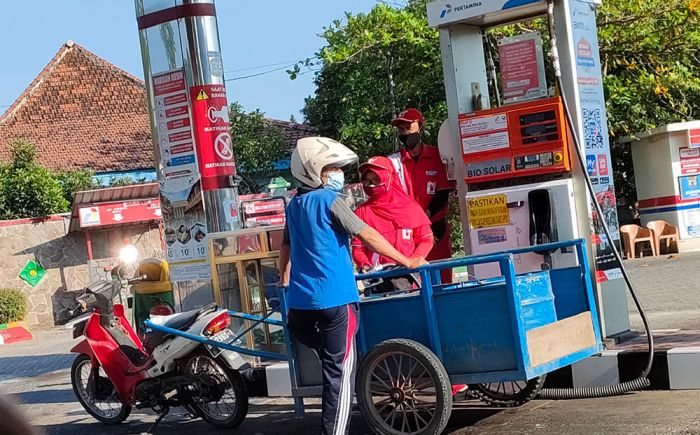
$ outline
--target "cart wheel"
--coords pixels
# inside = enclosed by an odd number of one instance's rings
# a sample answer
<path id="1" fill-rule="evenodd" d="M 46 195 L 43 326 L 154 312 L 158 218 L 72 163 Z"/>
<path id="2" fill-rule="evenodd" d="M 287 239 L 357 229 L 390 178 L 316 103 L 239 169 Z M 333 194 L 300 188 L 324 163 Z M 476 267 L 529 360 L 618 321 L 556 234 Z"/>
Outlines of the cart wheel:
<path id="1" fill-rule="evenodd" d="M 451 387 L 448 376 L 440 360 L 426 347 L 413 341 L 404 339 L 391 339 L 378 344 L 366 357 L 360 366 L 357 378 L 357 399 L 363 418 L 375 433 L 386 435 L 409 434 L 437 434 L 442 432 L 450 417 L 452 409 Z"/>
<path id="2" fill-rule="evenodd" d="M 535 398 L 539 393 L 545 381 L 546 375 L 527 381 L 515 381 L 479 384 L 470 385 L 470 390 L 473 395 L 480 400 L 490 405 L 500 407 L 514 407 L 519 406 Z"/>

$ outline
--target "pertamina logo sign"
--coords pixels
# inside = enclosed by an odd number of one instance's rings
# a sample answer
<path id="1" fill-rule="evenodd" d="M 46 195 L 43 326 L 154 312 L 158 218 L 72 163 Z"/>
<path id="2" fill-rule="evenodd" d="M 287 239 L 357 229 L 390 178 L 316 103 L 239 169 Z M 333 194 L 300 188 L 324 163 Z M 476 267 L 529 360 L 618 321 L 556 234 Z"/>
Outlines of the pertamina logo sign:
<path id="1" fill-rule="evenodd" d="M 447 15 L 453 12 L 459 12 L 482 6 L 482 1 L 477 1 L 475 2 L 470 2 L 459 5 L 453 7 L 451 4 L 446 4 L 440 15 L 440 18 L 444 18 Z"/>

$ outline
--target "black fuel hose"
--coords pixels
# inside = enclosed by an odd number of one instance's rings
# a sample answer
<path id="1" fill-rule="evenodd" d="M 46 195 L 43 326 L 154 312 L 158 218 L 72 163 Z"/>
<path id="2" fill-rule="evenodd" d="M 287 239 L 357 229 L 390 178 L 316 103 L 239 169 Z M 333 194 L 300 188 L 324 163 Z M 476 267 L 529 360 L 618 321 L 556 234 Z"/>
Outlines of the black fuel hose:
<path id="1" fill-rule="evenodd" d="M 650 384 L 648 377 L 653 365 L 654 351 L 654 338 L 647 317 L 625 267 L 618 249 L 613 241 L 607 222 L 603 218 L 603 211 L 596 198 L 596 194 L 589 176 L 578 133 L 578 129 L 574 126 L 561 78 L 561 69 L 559 61 L 556 36 L 554 32 L 554 0 L 548 0 L 548 25 L 551 38 L 551 54 L 557 85 L 561 94 L 567 123 L 573 138 L 577 159 L 586 180 L 586 184 L 609 244 L 611 245 L 613 253 L 620 266 L 623 277 L 642 320 L 647 335 L 649 351 L 648 361 L 646 367 L 639 377 L 631 381 L 613 385 L 599 387 L 543 389 L 538 397 L 544 399 L 574 399 L 607 397 L 620 395 L 632 391 L 648 388 Z"/>

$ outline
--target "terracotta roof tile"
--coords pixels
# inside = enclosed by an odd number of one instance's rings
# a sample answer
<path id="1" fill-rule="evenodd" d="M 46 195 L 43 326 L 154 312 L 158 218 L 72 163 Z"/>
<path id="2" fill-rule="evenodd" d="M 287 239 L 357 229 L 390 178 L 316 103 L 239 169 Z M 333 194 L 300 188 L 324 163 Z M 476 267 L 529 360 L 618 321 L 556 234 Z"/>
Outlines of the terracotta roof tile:
<path id="1" fill-rule="evenodd" d="M 144 82 L 115 66 L 75 43 L 70 41 L 63 45 L 56 55 L 13 104 L 0 118 L 0 162 L 6 162 L 10 160 L 9 143 L 18 138 L 36 143 L 38 159 L 41 164 L 54 170 L 91 169 L 98 172 L 127 171 L 154 167 L 151 135 Z M 290 150 L 299 138 L 313 134 L 313 130 L 307 125 L 269 119 L 271 124 L 281 128 L 289 139 Z"/>

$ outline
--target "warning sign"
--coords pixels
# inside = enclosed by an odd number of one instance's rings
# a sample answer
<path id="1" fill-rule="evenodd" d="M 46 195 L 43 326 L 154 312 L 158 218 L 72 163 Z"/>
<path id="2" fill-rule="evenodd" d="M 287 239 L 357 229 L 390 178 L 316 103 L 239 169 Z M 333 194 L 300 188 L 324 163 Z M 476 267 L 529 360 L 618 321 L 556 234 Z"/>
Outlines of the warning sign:
<path id="1" fill-rule="evenodd" d="M 472 198 L 468 198 L 468 215 L 470 228 L 474 229 L 509 225 L 510 221 L 509 210 L 507 206 L 507 194 L 499 194 Z"/>
<path id="2" fill-rule="evenodd" d="M 224 85 L 204 85 L 190 87 L 190 95 L 192 99 L 192 113 L 195 141 L 198 152 L 199 167 L 202 178 L 202 190 L 208 190 L 218 189 L 228 186 L 228 177 L 235 174 L 235 163 L 232 139 L 230 135 L 230 129 L 226 91 Z"/>
<path id="3" fill-rule="evenodd" d="M 186 88 L 184 69 L 177 69 L 152 76 L 157 128 L 157 135 L 161 160 L 160 165 L 166 180 L 198 173 L 192 138 L 192 131 L 190 123 L 190 113 Z"/>

